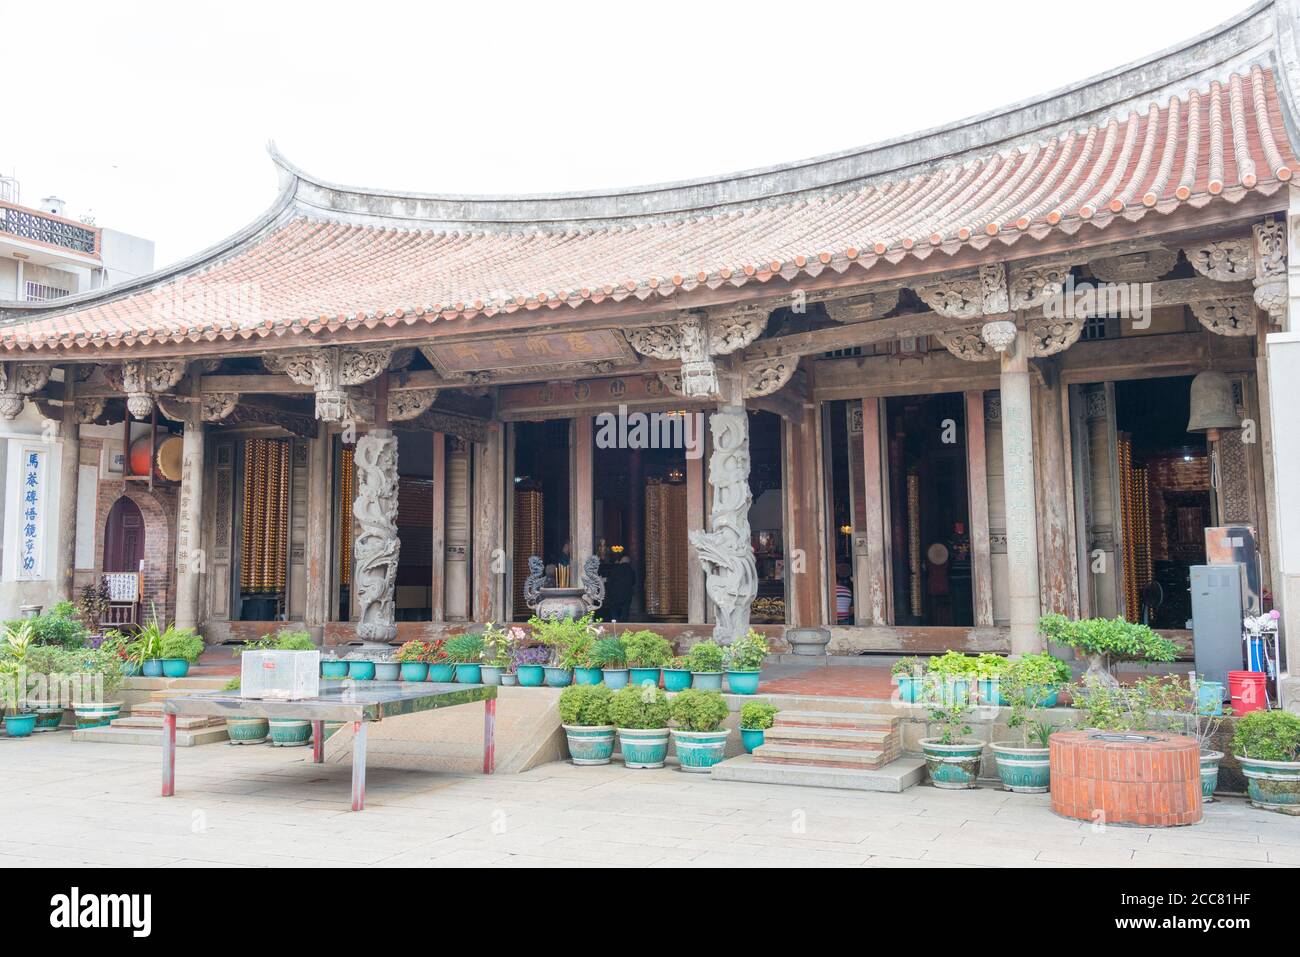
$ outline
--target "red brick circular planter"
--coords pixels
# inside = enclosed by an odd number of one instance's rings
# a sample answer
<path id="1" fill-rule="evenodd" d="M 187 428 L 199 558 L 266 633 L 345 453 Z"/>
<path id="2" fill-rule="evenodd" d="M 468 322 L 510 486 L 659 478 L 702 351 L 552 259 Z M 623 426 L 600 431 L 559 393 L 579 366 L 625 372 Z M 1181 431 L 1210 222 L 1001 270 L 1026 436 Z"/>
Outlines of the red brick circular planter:
<path id="1" fill-rule="evenodd" d="M 1098 823 L 1156 827 L 1193 824 L 1201 821 L 1202 809 L 1198 745 L 1192 738 L 1160 733 L 1114 733 L 1094 731 L 1074 731 L 1053 734 L 1050 739 L 1050 787 L 1053 810 L 1064 816 Z"/>

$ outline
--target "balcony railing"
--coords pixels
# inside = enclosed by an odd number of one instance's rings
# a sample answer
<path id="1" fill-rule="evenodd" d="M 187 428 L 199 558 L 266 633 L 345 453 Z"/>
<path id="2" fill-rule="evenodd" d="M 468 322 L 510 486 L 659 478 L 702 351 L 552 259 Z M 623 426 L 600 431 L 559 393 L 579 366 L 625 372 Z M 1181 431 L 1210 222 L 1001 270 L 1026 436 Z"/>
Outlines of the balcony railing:
<path id="1" fill-rule="evenodd" d="M 98 254 L 97 246 L 98 230 L 28 209 L 6 205 L 0 207 L 0 233 L 6 233 L 24 239 L 59 247 L 83 254 L 93 256 Z"/>

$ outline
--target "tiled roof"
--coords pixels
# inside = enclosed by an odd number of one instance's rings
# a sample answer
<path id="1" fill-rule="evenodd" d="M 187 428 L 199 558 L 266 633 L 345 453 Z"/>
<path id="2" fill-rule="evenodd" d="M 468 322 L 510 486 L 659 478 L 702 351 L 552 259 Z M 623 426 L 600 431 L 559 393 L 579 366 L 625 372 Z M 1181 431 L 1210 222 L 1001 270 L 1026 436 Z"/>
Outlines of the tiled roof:
<path id="1" fill-rule="evenodd" d="M 163 284 L 0 328 L 0 348 L 21 351 L 157 343 L 218 343 L 234 339 L 384 325 L 398 329 L 436 320 L 629 299 L 658 300 L 668 309 L 676 292 L 815 275 L 826 269 L 869 268 L 881 259 L 891 261 L 1050 234 L 1216 202 L 1236 202 L 1252 191 L 1272 194 L 1298 169 L 1296 155 L 1287 138 L 1271 70 L 1256 66 L 1194 92 L 1016 149 L 837 192 L 690 216 L 650 218 L 594 227 L 425 229 L 401 228 L 289 204 L 279 218 L 216 258 Z"/>

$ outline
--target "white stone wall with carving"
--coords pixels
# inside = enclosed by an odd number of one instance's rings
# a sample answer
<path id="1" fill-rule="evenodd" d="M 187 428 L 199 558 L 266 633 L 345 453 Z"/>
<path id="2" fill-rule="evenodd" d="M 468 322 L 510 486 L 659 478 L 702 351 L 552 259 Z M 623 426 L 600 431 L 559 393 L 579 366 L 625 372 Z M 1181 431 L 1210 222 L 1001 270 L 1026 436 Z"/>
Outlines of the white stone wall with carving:
<path id="1" fill-rule="evenodd" d="M 0 435 L 0 486 L 3 490 L 3 504 L 0 508 L 2 554 L 0 558 L 0 620 L 16 617 L 22 605 L 31 604 L 47 608 L 58 599 L 54 580 L 59 512 L 63 491 L 60 487 L 63 448 L 56 434 L 46 430 L 43 419 L 31 403 L 14 419 L 4 422 Z M 25 490 L 25 453 L 34 451 L 40 455 L 39 500 L 37 510 L 37 566 L 26 574 L 20 566 L 23 542 L 23 497 Z"/>

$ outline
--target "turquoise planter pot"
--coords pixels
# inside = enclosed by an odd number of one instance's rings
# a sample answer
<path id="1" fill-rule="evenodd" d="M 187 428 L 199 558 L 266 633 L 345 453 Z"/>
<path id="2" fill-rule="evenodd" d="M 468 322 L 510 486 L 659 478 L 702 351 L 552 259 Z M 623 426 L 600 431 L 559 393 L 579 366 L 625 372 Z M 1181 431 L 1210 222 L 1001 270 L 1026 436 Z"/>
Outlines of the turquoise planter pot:
<path id="1" fill-rule="evenodd" d="M 445 683 L 454 681 L 455 665 L 444 663 L 436 663 L 434 664 L 429 664 L 427 678 L 431 682 L 440 682 Z"/>
<path id="2" fill-rule="evenodd" d="M 380 661 L 375 663 L 375 672 L 374 676 L 375 680 L 386 681 L 395 681 L 399 680 L 401 669 L 401 663 L 394 661 Z"/>
<path id="3" fill-rule="evenodd" d="M 161 659 L 150 659 L 143 662 L 141 670 L 142 675 L 146 677 L 161 677 L 163 674 L 163 664 Z"/>
<path id="4" fill-rule="evenodd" d="M 1198 709 L 1202 715 L 1219 716 L 1223 715 L 1224 689 L 1224 684 L 1219 682 L 1210 682 L 1202 681 L 1198 686 L 1197 692 L 1198 698 Z"/>
<path id="5" fill-rule="evenodd" d="M 480 671 L 481 683 L 485 685 L 494 686 L 500 686 L 502 682 L 502 676 L 505 669 L 501 666 L 493 665 L 480 665 Z"/>
<path id="6" fill-rule="evenodd" d="M 228 718 L 226 728 L 230 745 L 246 745 L 259 744 L 265 741 L 269 733 L 269 721 L 264 718 Z"/>
<path id="7" fill-rule="evenodd" d="M 110 703 L 97 703 L 73 704 L 77 729 L 83 729 L 106 726 L 119 717 L 122 705 L 121 701 Z"/>
<path id="8" fill-rule="evenodd" d="M 601 668 L 585 667 L 574 669 L 575 684 L 580 685 L 596 685 L 600 684 L 603 676 Z"/>
<path id="9" fill-rule="evenodd" d="M 370 680 L 374 679 L 376 671 L 375 662 L 362 660 L 354 660 L 348 662 L 348 677 L 354 680 Z"/>
<path id="10" fill-rule="evenodd" d="M 665 669 L 663 672 L 664 687 L 666 691 L 673 692 L 685 690 L 691 687 L 691 673 L 687 670 Z"/>
<path id="11" fill-rule="evenodd" d="M 1211 802 L 1218 783 L 1219 763 L 1224 756 L 1223 752 L 1211 751 L 1202 751 L 1200 755 L 1200 776 L 1203 802 Z"/>
<path id="12" fill-rule="evenodd" d="M 693 732 L 673 730 L 672 736 L 680 768 L 683 772 L 708 773 L 711 767 L 724 759 L 726 742 L 730 732 L 726 729 L 712 732 Z"/>
<path id="13" fill-rule="evenodd" d="M 455 680 L 458 683 L 471 684 L 481 684 L 481 666 L 476 663 L 457 663 L 455 666 Z"/>
<path id="14" fill-rule="evenodd" d="M 746 753 L 752 753 L 758 747 L 764 744 L 765 734 L 764 729 L 745 729 L 740 729 L 741 740 Z"/>
<path id="15" fill-rule="evenodd" d="M 663 768 L 666 759 L 669 739 L 669 729 L 618 729 L 619 748 L 625 765 L 630 768 Z"/>
<path id="16" fill-rule="evenodd" d="M 541 687 L 544 681 L 545 671 L 544 666 L 533 664 L 521 664 L 517 668 L 518 685 L 525 687 Z"/>
<path id="17" fill-rule="evenodd" d="M 614 745 L 614 726 L 574 726 L 564 725 L 571 759 L 574 765 L 601 765 L 610 763 Z"/>
<path id="18" fill-rule="evenodd" d="M 979 679 L 977 683 L 977 691 L 980 701 L 985 704 L 994 706 L 1005 707 L 1010 705 L 1009 700 L 1002 694 L 1000 681 L 996 679 Z"/>
<path id="19" fill-rule="evenodd" d="M 322 660 L 321 665 L 321 674 L 323 678 L 332 679 L 341 679 L 347 677 L 349 672 L 349 662 L 341 660 Z"/>
<path id="20" fill-rule="evenodd" d="M 1050 781 L 1050 750 L 1045 748 L 1023 748 L 1010 744 L 994 742 L 991 747 L 995 757 L 998 774 L 1003 786 L 1010 791 L 1024 793 L 1045 793 L 1049 791 Z"/>
<path id="21" fill-rule="evenodd" d="M 121 666 L 121 671 L 124 677 L 133 677 L 140 676 L 143 668 L 139 662 L 129 661 L 124 661 Z"/>
<path id="22" fill-rule="evenodd" d="M 6 734 L 10 737 L 26 737 L 31 735 L 36 727 L 37 715 L 34 711 L 12 715 L 7 715 L 3 718 Z"/>
<path id="23" fill-rule="evenodd" d="M 604 684 L 612 690 L 617 690 L 627 686 L 629 679 L 629 673 L 627 669 L 611 669 L 607 668 L 602 670 Z"/>
<path id="24" fill-rule="evenodd" d="M 723 672 L 692 672 L 692 687 L 696 689 L 722 691 L 722 686 Z"/>
<path id="25" fill-rule="evenodd" d="M 283 747 L 296 747 L 308 745 L 311 739 L 311 724 L 309 720 L 289 719 L 268 719 L 270 742 L 272 746 Z"/>
<path id="26" fill-rule="evenodd" d="M 917 703 L 921 697 L 921 691 L 924 680 L 922 676 L 902 675 L 896 675 L 895 679 L 899 692 L 899 701 L 906 703 Z"/>
<path id="27" fill-rule="evenodd" d="M 35 731 L 47 731 L 56 730 L 61 724 L 64 712 L 63 707 L 37 707 L 36 712 L 36 722 Z"/>
<path id="28" fill-rule="evenodd" d="M 170 678 L 181 678 L 187 675 L 191 664 L 186 659 L 178 658 L 167 658 L 161 660 L 162 672 L 163 676 Z"/>
<path id="29" fill-rule="evenodd" d="M 1244 757 L 1238 757 L 1243 775 L 1247 778 L 1248 795 L 1253 806 L 1291 815 L 1300 815 L 1300 762 L 1269 761 Z"/>
<path id="30" fill-rule="evenodd" d="M 731 693 L 741 695 L 750 695 L 757 694 L 759 685 L 760 671 L 727 671 L 726 675 L 728 688 Z"/>
<path id="31" fill-rule="evenodd" d="M 545 675 L 545 685 L 552 687 L 567 687 L 572 681 L 572 672 L 570 669 L 561 667 L 547 667 L 544 669 Z"/>
<path id="32" fill-rule="evenodd" d="M 983 746 L 979 743 L 963 743 L 944 745 L 933 739 L 922 739 L 921 745 L 932 783 L 941 789 L 970 789 L 976 787 Z"/>
<path id="33" fill-rule="evenodd" d="M 402 662 L 400 666 L 401 679 L 405 681 L 420 682 L 424 681 L 428 678 L 429 665 L 425 662 Z"/>
<path id="34" fill-rule="evenodd" d="M 660 668 L 640 668 L 634 667 L 629 669 L 630 673 L 629 679 L 631 684 L 637 687 L 641 686 L 648 682 L 657 688 L 660 678 Z"/>

